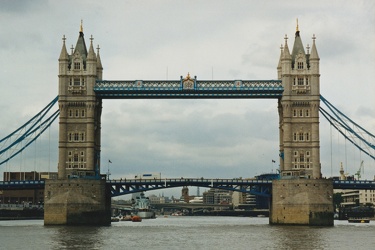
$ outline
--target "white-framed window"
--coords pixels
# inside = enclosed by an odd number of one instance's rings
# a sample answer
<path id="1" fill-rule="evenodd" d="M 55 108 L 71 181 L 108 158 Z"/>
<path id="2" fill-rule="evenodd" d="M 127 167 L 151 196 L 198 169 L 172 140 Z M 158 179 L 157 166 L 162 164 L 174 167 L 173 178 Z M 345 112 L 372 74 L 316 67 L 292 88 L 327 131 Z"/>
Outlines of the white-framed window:
<path id="1" fill-rule="evenodd" d="M 73 80 L 74 86 L 80 86 L 81 83 L 80 78 L 74 78 L 74 82 Z"/>
<path id="2" fill-rule="evenodd" d="M 310 137 L 308 132 L 306 133 L 305 134 L 305 140 L 308 141 L 310 140 Z"/>
<path id="3" fill-rule="evenodd" d="M 75 153 L 73 159 L 74 162 L 78 162 L 79 159 L 78 154 L 79 153 Z"/>
<path id="4" fill-rule="evenodd" d="M 302 77 L 298 77 L 298 84 L 299 86 L 303 86 L 304 84 L 304 78 Z"/>
<path id="5" fill-rule="evenodd" d="M 309 117 L 310 114 L 309 109 L 306 109 L 305 112 L 305 116 L 308 117 Z"/>
<path id="6" fill-rule="evenodd" d="M 80 141 L 84 141 L 85 139 L 85 133 L 80 133 Z"/>
<path id="7" fill-rule="evenodd" d="M 302 132 L 299 133 L 299 139 L 298 137 L 299 141 L 304 141 L 304 133 Z"/>

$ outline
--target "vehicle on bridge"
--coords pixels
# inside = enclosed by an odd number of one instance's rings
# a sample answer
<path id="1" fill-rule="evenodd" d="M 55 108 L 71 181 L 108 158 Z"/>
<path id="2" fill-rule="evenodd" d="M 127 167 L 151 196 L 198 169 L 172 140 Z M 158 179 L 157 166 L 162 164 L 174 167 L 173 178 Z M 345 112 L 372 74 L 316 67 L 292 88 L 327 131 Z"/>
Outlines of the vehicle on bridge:
<path id="1" fill-rule="evenodd" d="M 135 175 L 135 179 L 161 179 L 161 173 L 141 173 L 143 174 L 139 174 Z"/>

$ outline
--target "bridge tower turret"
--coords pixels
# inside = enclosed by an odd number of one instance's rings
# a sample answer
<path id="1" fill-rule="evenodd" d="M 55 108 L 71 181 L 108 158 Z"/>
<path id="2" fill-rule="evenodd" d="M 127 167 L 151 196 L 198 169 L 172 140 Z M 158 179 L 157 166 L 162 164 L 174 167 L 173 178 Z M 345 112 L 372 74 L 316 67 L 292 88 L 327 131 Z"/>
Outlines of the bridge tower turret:
<path id="1" fill-rule="evenodd" d="M 67 53 L 64 36 L 63 41 L 63 45 L 59 60 L 59 100 L 60 118 L 59 141 L 59 152 L 58 175 L 58 179 L 65 179 L 71 177 L 98 176 L 100 168 L 100 138 L 101 124 L 100 120 L 102 107 L 102 103 L 101 99 L 97 98 L 94 92 L 94 87 L 96 79 L 102 79 L 102 72 L 103 68 L 101 62 L 98 48 L 98 55 L 95 54 L 93 46 L 93 38 L 91 37 L 89 50 L 87 51 L 82 25 L 81 23 L 79 35 L 75 48 L 71 47 L 71 55 Z"/>
<path id="2" fill-rule="evenodd" d="M 320 88 L 319 59 L 315 43 L 315 36 L 313 36 L 313 43 L 310 55 L 308 44 L 306 53 L 301 40 L 299 28 L 297 23 L 297 28 L 292 53 L 289 52 L 287 40 L 287 35 L 285 38 L 285 44 L 282 50 L 278 67 L 278 77 L 282 82 L 284 89 L 283 95 L 279 102 L 280 155 L 280 167 L 281 175 L 287 177 L 297 176 L 312 179 L 321 178 L 320 155 L 319 122 Z"/>

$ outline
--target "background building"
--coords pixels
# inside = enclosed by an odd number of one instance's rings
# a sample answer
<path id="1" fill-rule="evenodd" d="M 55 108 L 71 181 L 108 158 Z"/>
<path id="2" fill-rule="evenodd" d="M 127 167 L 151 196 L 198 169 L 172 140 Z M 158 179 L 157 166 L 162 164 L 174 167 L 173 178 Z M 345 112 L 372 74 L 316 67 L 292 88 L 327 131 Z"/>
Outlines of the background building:
<path id="1" fill-rule="evenodd" d="M 4 205 L 8 204 L 13 204 L 25 206 L 30 204 L 35 205 L 44 205 L 44 189 L 40 189 L 32 190 L 28 189 L 26 190 L 0 190 L 0 204 Z M 57 172 L 39 172 L 34 171 L 30 172 L 3 172 L 3 181 L 15 181 L 34 180 L 57 179 Z"/>

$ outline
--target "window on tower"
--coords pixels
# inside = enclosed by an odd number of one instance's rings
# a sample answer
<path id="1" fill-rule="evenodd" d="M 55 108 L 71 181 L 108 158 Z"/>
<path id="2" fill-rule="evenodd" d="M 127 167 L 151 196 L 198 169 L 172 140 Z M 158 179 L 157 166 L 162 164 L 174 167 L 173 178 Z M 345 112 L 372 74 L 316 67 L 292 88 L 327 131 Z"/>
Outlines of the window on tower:
<path id="1" fill-rule="evenodd" d="M 300 77 L 298 77 L 298 85 L 300 86 L 304 85 L 304 78 Z"/>
<path id="2" fill-rule="evenodd" d="M 303 153 L 301 153 L 300 156 L 300 162 L 305 162 L 305 158 L 303 157 L 305 157 Z"/>
<path id="3" fill-rule="evenodd" d="M 304 66 L 303 62 L 298 62 L 297 65 L 298 70 L 299 69 L 303 69 L 303 64 Z"/>
<path id="4" fill-rule="evenodd" d="M 299 141 L 304 141 L 304 135 L 301 131 L 299 134 Z"/>
<path id="5" fill-rule="evenodd" d="M 76 70 L 80 70 L 81 66 L 80 62 L 75 62 L 74 65 L 74 69 Z"/>
<path id="6" fill-rule="evenodd" d="M 80 78 L 74 78 L 74 86 L 80 86 Z"/>
<path id="7" fill-rule="evenodd" d="M 309 141 L 310 138 L 309 133 L 306 133 L 305 136 L 306 141 Z"/>

